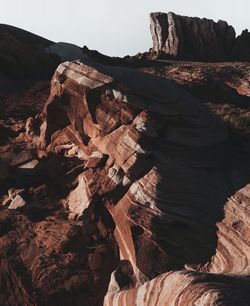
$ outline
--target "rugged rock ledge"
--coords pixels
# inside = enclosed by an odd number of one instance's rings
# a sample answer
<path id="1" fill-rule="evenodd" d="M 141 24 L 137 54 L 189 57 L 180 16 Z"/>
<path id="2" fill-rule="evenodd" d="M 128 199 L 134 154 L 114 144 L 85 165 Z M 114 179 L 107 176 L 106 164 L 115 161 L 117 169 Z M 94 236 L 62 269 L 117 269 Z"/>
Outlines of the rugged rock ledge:
<path id="1" fill-rule="evenodd" d="M 95 172 L 86 165 L 86 170 L 79 176 L 79 185 L 69 196 L 69 208 L 74 214 L 81 215 L 91 204 L 107 206 L 116 224 L 115 234 L 119 245 L 121 259 L 129 260 L 136 271 L 144 277 L 151 278 L 168 269 L 182 267 L 188 260 L 200 262 L 206 260 L 215 248 L 215 220 L 221 216 L 221 205 L 229 193 L 221 177 L 213 170 L 220 166 L 226 147 L 226 133 L 219 121 L 214 117 L 206 107 L 175 84 L 166 80 L 143 74 L 127 68 L 117 68 L 99 65 L 95 62 L 91 66 L 80 63 L 66 63 L 59 65 L 52 81 L 52 91 L 43 113 L 46 119 L 42 125 L 40 138 L 41 148 L 46 148 L 50 152 L 59 152 L 66 149 L 67 155 L 74 151 L 78 157 L 88 161 L 96 151 L 101 157 L 106 155 L 105 162 Z M 180 232 L 180 241 L 171 244 L 175 230 Z M 204 232 L 206 241 L 195 236 L 195 232 Z M 194 249 L 199 250 L 197 259 L 192 258 Z M 161 260 L 156 260 L 152 252 L 161 254 Z M 205 211 L 200 210 L 199 205 L 202 200 Z M 205 230 L 206 226 L 210 227 L 210 233 Z M 182 151 L 186 151 L 187 156 L 183 156 Z M 182 247 L 187 251 L 181 252 Z M 189 216 L 186 220 L 185 213 Z"/>
<path id="2" fill-rule="evenodd" d="M 141 73 L 128 68 L 106 66 L 90 60 L 86 63 L 73 63 L 67 62 L 59 66 L 52 80 L 51 94 L 41 115 L 44 119 L 38 141 L 41 154 L 64 152 L 68 156 L 76 156 L 84 162 L 84 172 L 78 176 L 78 186 L 70 192 L 66 202 L 71 212 L 71 217 L 80 217 L 86 210 L 104 207 L 109 211 L 116 225 L 115 236 L 119 247 L 120 259 L 128 262 L 131 267 L 130 278 L 125 274 L 115 287 L 122 289 L 151 279 L 167 271 L 184 268 L 209 272 L 248 274 L 249 253 L 247 240 L 242 241 L 242 248 L 237 254 L 232 246 L 241 236 L 231 233 L 230 238 L 225 235 L 225 227 L 235 232 L 233 224 L 239 223 L 238 214 L 234 222 L 230 216 L 230 204 L 225 219 L 226 225 L 222 222 L 217 233 L 216 223 L 223 219 L 223 205 L 239 183 L 234 177 L 240 175 L 243 179 L 242 168 L 237 169 L 235 176 L 232 171 L 234 155 L 226 153 L 232 149 L 226 132 L 221 122 L 197 99 L 190 95 L 173 82 Z M 249 223 L 236 227 L 245 231 Z M 241 264 L 239 260 L 239 252 L 243 252 Z M 123 277 L 131 280 L 123 285 Z"/>
<path id="3" fill-rule="evenodd" d="M 233 60 L 240 61 L 250 61 L 250 36 L 247 30 L 242 32 L 241 36 L 236 38 L 235 31 L 233 27 L 227 24 L 227 22 L 220 20 L 217 23 L 209 19 L 203 18 L 180 16 L 171 12 L 169 13 L 150 13 L 150 26 L 153 42 L 153 47 L 151 52 L 157 57 L 166 57 L 178 59 L 201 61 L 226 61 Z"/>

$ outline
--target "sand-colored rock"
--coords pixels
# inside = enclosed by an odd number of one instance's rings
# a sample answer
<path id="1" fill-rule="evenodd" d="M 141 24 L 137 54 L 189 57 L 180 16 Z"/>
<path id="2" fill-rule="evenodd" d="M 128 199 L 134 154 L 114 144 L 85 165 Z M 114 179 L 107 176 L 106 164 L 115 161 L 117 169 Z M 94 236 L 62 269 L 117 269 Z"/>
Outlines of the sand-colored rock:
<path id="1" fill-rule="evenodd" d="M 26 201 L 19 195 L 16 195 L 14 199 L 11 202 L 8 208 L 9 209 L 17 209 L 21 208 L 26 205 Z"/>
<path id="2" fill-rule="evenodd" d="M 104 306 L 110 306 L 114 305 L 121 306 L 127 305 L 160 306 L 174 305 L 178 306 L 187 305 L 200 305 L 204 306 L 213 305 L 247 305 L 250 297 L 247 288 L 249 284 L 249 279 L 241 277 L 237 279 L 232 277 L 213 274 L 204 274 L 195 272 L 181 271 L 176 271 L 163 274 L 148 282 L 146 282 L 141 286 L 128 290 L 124 290 L 118 293 L 113 293 L 111 292 L 106 295 L 104 302 Z"/>

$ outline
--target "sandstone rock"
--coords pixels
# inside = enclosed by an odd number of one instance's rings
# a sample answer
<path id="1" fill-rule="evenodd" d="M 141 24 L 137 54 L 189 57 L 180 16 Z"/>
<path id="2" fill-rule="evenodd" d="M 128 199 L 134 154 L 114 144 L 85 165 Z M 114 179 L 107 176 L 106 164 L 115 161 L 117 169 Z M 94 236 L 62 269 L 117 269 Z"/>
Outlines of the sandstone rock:
<path id="1" fill-rule="evenodd" d="M 102 153 L 98 152 L 93 152 L 89 157 L 85 165 L 85 168 L 95 168 L 99 166 L 105 159 L 105 157 Z"/>
<path id="2" fill-rule="evenodd" d="M 14 199 L 11 202 L 8 208 L 9 209 L 17 209 L 21 208 L 26 205 L 26 201 L 18 194 L 19 195 L 16 195 Z"/>
<path id="3" fill-rule="evenodd" d="M 150 281 L 145 283 L 141 286 L 128 290 L 124 290 L 115 294 L 115 288 L 112 287 L 106 296 L 104 302 L 104 306 L 123 305 L 137 305 L 150 306 L 154 305 L 158 306 L 165 305 L 222 305 L 232 305 L 243 304 L 247 305 L 250 297 L 249 292 L 245 290 L 248 285 L 249 279 L 245 278 L 234 279 L 228 276 L 222 276 L 214 274 L 209 275 L 199 273 L 183 271 L 172 272 L 166 273 Z M 231 293 L 235 291 L 235 295 Z"/>
<path id="4" fill-rule="evenodd" d="M 214 305 L 249 303 L 249 185 L 249 130 L 248 125 L 249 65 L 241 63 L 218 64 L 156 61 L 135 61 L 135 66 L 129 60 L 115 59 L 85 49 L 87 56 L 82 59 L 83 63 L 65 63 L 59 66 L 51 83 L 51 94 L 42 111 L 39 107 L 48 94 L 41 94 L 41 86 L 25 90 L 13 100 L 1 96 L 0 105 L 10 106 L 1 125 L 16 131 L 24 128 L 26 119 L 31 115 L 30 110 L 41 113 L 33 120 L 29 119 L 26 127 L 28 132 L 8 141 L 8 137 L 0 140 L 0 154 L 4 153 L 8 161 L 17 153 L 37 144 L 42 164 L 49 176 L 39 174 L 35 171 L 18 171 L 18 167 L 34 161 L 34 156 L 11 167 L 6 189 L 12 187 L 8 197 L 1 197 L 1 201 L 8 199 L 6 204 L 23 195 L 16 188 L 25 188 L 30 205 L 17 213 L 2 206 L 0 210 L 0 265 L 0 282 L 6 285 L 4 290 L 0 290 L 0 305 L 79 305 L 84 304 L 94 306 L 101 305 L 110 279 L 110 285 L 105 300 L 106 305 L 148 305 L 191 304 Z M 32 173 L 32 178 L 26 182 L 21 175 L 16 180 L 16 173 L 23 172 Z M 32 101 L 34 107 L 17 107 L 24 101 Z M 24 117 L 21 123 L 10 120 L 8 116 Z M 144 73 L 127 67 L 139 67 Z M 145 73 L 164 76 L 150 76 Z"/>
<path id="5" fill-rule="evenodd" d="M 223 220 L 217 224 L 218 228 L 218 242 L 215 254 L 208 265 L 206 265 L 204 269 L 200 268 L 200 270 L 208 271 L 212 273 L 238 275 L 250 275 L 250 234 L 249 229 L 250 209 L 249 205 L 250 201 L 250 183 L 248 185 L 236 192 L 228 201 L 225 205 L 225 216 Z"/>
<path id="6" fill-rule="evenodd" d="M 19 165 L 19 169 L 33 169 L 38 165 L 39 161 L 35 159 L 31 161 L 20 166 Z"/>
<path id="7" fill-rule="evenodd" d="M 44 109 L 46 116 L 45 125 L 41 126 L 41 137 L 47 144 L 47 151 L 52 149 L 51 143 L 59 143 L 67 134 L 67 141 L 78 145 L 87 157 L 97 150 L 108 157 L 107 163 L 98 169 L 88 169 L 78 176 L 78 186 L 68 196 L 69 209 L 79 215 L 96 203 L 98 198 L 104 199 L 111 198 L 110 212 L 116 224 L 115 235 L 119 245 L 121 258 L 130 261 L 138 278 L 155 276 L 168 267 L 180 267 L 190 259 L 190 253 L 197 252 L 197 261 L 203 261 L 209 257 L 216 234 L 216 229 L 213 218 L 209 219 L 206 212 L 199 211 L 200 203 L 213 214 L 220 216 L 220 200 L 227 197 L 228 191 L 221 178 L 212 170 L 222 161 L 221 157 L 225 149 L 223 143 L 227 137 L 225 130 L 205 106 L 174 83 L 126 68 L 105 66 L 92 62 L 91 66 L 81 63 L 64 63 L 57 69 L 52 82 L 51 95 Z M 172 242 L 175 230 L 180 232 L 176 248 Z M 162 254 L 158 260 L 149 253 L 153 251 Z M 200 239 L 194 232 L 204 233 L 206 240 Z M 82 99 L 82 92 L 88 88 L 85 99 Z M 116 104 L 119 109 L 114 115 L 113 110 Z M 179 256 L 179 249 L 188 250 Z M 158 226 L 162 229 L 156 232 L 153 226 Z M 213 228 L 206 232 L 204 226 Z M 206 168 L 212 169 L 208 175 Z M 61 120 L 57 121 L 60 113 Z M 106 119 L 110 124 L 106 126 Z M 188 152 L 187 157 L 182 154 Z"/>
<path id="8" fill-rule="evenodd" d="M 25 189 L 16 189 L 12 188 L 8 190 L 8 194 L 9 198 L 13 200 L 17 195 L 20 195 L 24 193 L 25 191 Z"/>
<path id="9" fill-rule="evenodd" d="M 205 18 L 189 17 L 177 15 L 171 12 L 167 13 L 158 13 L 150 13 L 150 26 L 153 42 L 152 55 L 158 57 L 166 57 L 186 60 L 205 61 L 226 61 L 230 60 L 243 61 L 249 61 L 250 39 L 249 33 L 246 31 L 236 38 L 235 31 L 233 27 L 227 24 L 227 22 L 220 20 L 217 22 Z"/>
<path id="10" fill-rule="evenodd" d="M 234 45 L 235 36 L 235 32 L 232 26 L 230 26 L 224 21 L 218 21 L 217 23 L 212 20 L 180 16 L 171 12 L 169 13 L 150 13 L 150 25 L 153 42 L 153 51 L 159 54 L 161 52 L 165 54 L 176 58 L 212 61 L 226 60 L 230 58 L 230 53 Z"/>

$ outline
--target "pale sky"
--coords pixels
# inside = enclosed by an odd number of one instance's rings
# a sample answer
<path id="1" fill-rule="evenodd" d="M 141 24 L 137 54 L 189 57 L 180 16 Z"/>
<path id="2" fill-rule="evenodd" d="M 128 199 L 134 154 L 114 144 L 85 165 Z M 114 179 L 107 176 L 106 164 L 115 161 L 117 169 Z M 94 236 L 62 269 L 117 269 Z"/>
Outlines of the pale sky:
<path id="1" fill-rule="evenodd" d="M 167 12 L 171 11 L 181 15 L 203 17 L 214 19 L 216 21 L 219 19 L 225 20 L 235 28 L 239 35 L 243 29 L 250 28 L 250 20 L 249 16 L 250 8 L 250 0 L 240 0 L 236 1 L 228 0 L 0 0 L 0 23 L 10 24 L 27 30 L 56 42 L 62 41 L 76 44 L 80 46 L 86 45 L 91 49 L 95 49 L 105 54 L 110 55 L 124 56 L 128 54 L 133 55 L 139 52 L 147 51 L 152 45 L 151 37 L 149 27 L 149 13 L 158 11 Z"/>

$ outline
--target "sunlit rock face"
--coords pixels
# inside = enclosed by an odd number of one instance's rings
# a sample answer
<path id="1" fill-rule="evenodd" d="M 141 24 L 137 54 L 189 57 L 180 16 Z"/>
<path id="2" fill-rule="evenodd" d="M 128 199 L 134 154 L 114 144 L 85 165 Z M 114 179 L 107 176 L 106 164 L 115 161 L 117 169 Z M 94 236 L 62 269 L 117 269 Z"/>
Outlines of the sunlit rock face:
<path id="1" fill-rule="evenodd" d="M 236 275 L 250 275 L 250 268 L 249 264 L 250 260 L 249 227 L 250 209 L 249 205 L 250 201 L 250 186 L 249 184 L 238 191 L 231 197 L 229 199 L 224 208 L 225 215 L 223 220 L 217 224 L 218 228 L 218 240 L 216 253 L 212 258 L 210 262 L 203 270 L 213 273 L 218 273 Z"/>
<path id="2" fill-rule="evenodd" d="M 67 199 L 70 211 L 79 218 L 88 207 L 104 205 L 110 212 L 116 225 L 115 236 L 119 246 L 121 259 L 130 260 L 138 280 L 150 279 L 167 270 L 181 268 L 187 263 L 198 264 L 207 262 L 215 252 L 216 242 L 216 221 L 223 217 L 223 205 L 230 192 L 223 179 L 223 157 L 228 147 L 226 133 L 221 123 L 201 102 L 190 95 L 173 82 L 141 73 L 127 68 L 103 66 L 92 61 L 92 63 L 67 62 L 60 65 L 55 73 L 51 83 L 51 94 L 41 115 L 45 118 L 41 128 L 41 134 L 39 142 L 41 154 L 65 152 L 64 154 L 78 156 L 83 162 L 84 172 L 78 176 L 78 186 L 72 191 Z M 104 158 L 93 167 L 88 167 L 88 162 L 95 151 Z"/>
<path id="3" fill-rule="evenodd" d="M 248 288 L 249 284 L 249 278 L 236 278 L 214 274 L 205 274 L 196 272 L 184 271 L 173 272 L 165 273 L 150 281 L 146 282 L 141 286 L 121 291 L 117 293 L 110 293 L 106 295 L 104 302 L 105 306 L 115 305 L 119 306 L 128 305 L 137 305 L 150 306 L 154 305 L 158 306 L 167 305 L 207 305 L 247 305 L 250 297 Z"/>
<path id="4" fill-rule="evenodd" d="M 233 27 L 228 25 L 225 21 L 214 22 L 213 20 L 203 18 L 180 16 L 171 12 L 169 13 L 151 13 L 150 18 L 150 26 L 153 42 L 153 50 L 157 53 L 161 52 L 174 57 L 186 59 L 207 60 L 225 60 L 229 59 L 235 40 L 235 32 Z"/>
<path id="5" fill-rule="evenodd" d="M 156 12 L 150 14 L 150 28 L 153 42 L 153 46 L 151 52 L 154 57 L 167 57 L 175 59 L 202 61 L 228 61 L 232 60 L 241 61 L 249 61 L 250 41 L 250 33 L 246 30 L 236 38 L 236 34 L 234 28 L 225 21 L 220 20 L 216 22 L 210 19 L 204 18 L 181 16 L 172 12 L 166 13 Z"/>

